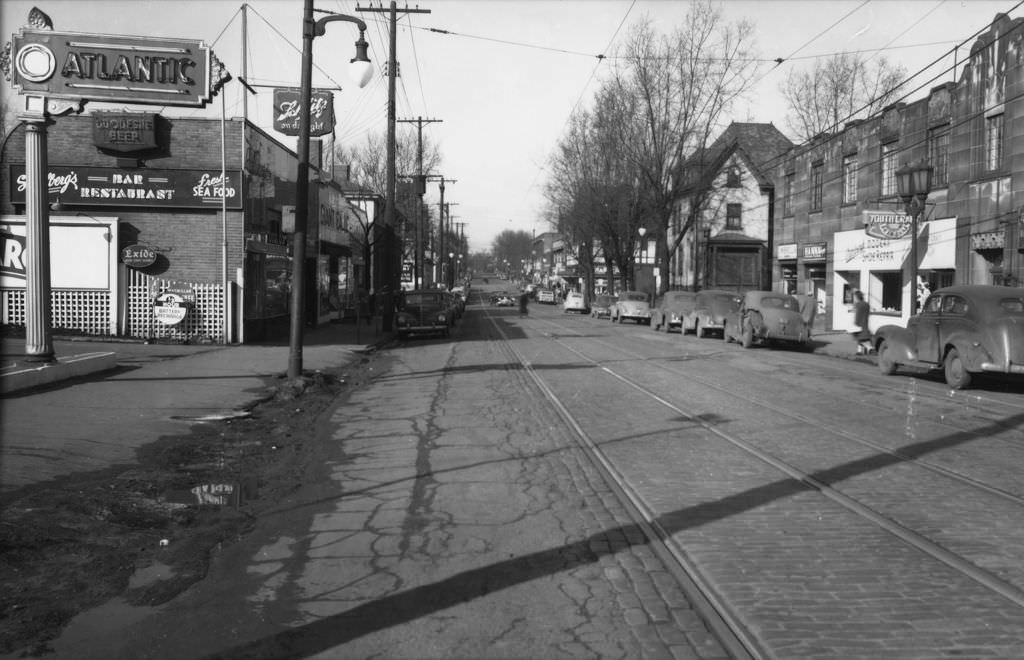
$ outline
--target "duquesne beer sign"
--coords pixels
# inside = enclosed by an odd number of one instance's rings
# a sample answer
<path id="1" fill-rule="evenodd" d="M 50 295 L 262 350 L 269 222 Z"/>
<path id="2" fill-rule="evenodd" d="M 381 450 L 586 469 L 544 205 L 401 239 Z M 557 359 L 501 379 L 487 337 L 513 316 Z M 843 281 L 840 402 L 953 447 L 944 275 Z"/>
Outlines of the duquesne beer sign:
<path id="1" fill-rule="evenodd" d="M 883 211 L 865 211 L 863 214 L 864 218 L 865 232 L 870 237 L 886 240 L 896 240 L 904 238 L 910 234 L 912 219 L 907 215 L 902 213 Z"/>
<path id="2" fill-rule="evenodd" d="M 228 209 L 242 209 L 241 171 L 228 169 L 223 180 L 219 170 L 118 169 L 114 168 L 59 166 L 50 165 L 47 178 L 48 199 L 52 203 L 61 202 L 66 204 L 114 206 L 150 206 L 188 208 L 220 207 L 223 199 Z M 24 164 L 11 165 L 11 203 L 24 205 L 27 182 Z"/>
<path id="3" fill-rule="evenodd" d="M 211 99 L 211 51 L 202 41 L 23 29 L 11 40 L 12 84 L 21 94 L 36 94 L 58 99 L 82 99 L 177 106 L 202 107 Z"/>

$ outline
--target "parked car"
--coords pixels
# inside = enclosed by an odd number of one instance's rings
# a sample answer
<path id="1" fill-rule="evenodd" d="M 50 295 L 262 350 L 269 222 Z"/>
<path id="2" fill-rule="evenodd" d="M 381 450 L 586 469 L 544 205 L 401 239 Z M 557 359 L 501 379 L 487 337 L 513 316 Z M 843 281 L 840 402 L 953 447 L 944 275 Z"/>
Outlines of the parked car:
<path id="1" fill-rule="evenodd" d="M 538 303 L 551 304 L 555 304 L 555 295 L 553 291 L 549 289 L 536 289 L 536 299 Z"/>
<path id="2" fill-rule="evenodd" d="M 590 309 L 590 316 L 593 318 L 600 318 L 609 317 L 611 308 L 617 300 L 617 296 L 609 294 L 598 294 L 592 303 Z"/>
<path id="3" fill-rule="evenodd" d="M 626 319 L 632 319 L 636 323 L 649 325 L 651 321 L 651 312 L 648 294 L 638 291 L 624 291 L 619 294 L 617 301 L 610 307 L 610 321 L 621 323 Z"/>
<path id="4" fill-rule="evenodd" d="M 670 291 L 659 297 L 655 305 L 651 310 L 650 323 L 653 330 L 661 330 L 667 333 L 673 329 L 681 329 L 683 317 L 691 311 L 697 294 L 690 291 Z"/>
<path id="5" fill-rule="evenodd" d="M 745 349 L 757 343 L 768 344 L 778 342 L 804 347 L 809 339 L 810 331 L 800 311 L 800 304 L 794 296 L 770 291 L 749 291 L 744 294 L 740 307 L 726 317 L 723 329 L 723 337 L 726 342 L 734 340 L 739 341 Z"/>
<path id="6" fill-rule="evenodd" d="M 730 314 L 734 314 L 740 307 L 742 303 L 742 296 L 735 292 L 708 289 L 698 292 L 693 305 L 684 317 L 682 328 L 684 332 L 693 332 L 699 338 L 705 337 L 709 332 L 722 333 L 726 319 Z"/>
<path id="7" fill-rule="evenodd" d="M 406 292 L 396 315 L 396 330 L 400 339 L 408 338 L 412 334 L 438 333 L 447 338 L 456 318 L 450 292 L 439 290 L 411 290 Z"/>
<path id="8" fill-rule="evenodd" d="M 571 291 L 567 293 L 563 303 L 563 310 L 565 313 L 572 312 L 577 312 L 581 314 L 587 314 L 589 310 L 583 293 Z"/>
<path id="9" fill-rule="evenodd" d="M 943 370 L 946 383 L 954 389 L 969 387 L 974 373 L 1024 374 L 1024 288 L 989 285 L 961 285 L 939 289 L 928 297 L 920 313 L 910 318 L 905 328 L 897 325 L 883 325 L 873 334 L 872 343 L 877 352 L 879 368 L 886 375 L 893 374 L 900 365 Z"/>
<path id="10" fill-rule="evenodd" d="M 503 307 L 510 306 L 515 306 L 517 303 L 516 297 L 504 291 L 494 293 L 490 297 L 490 301 L 492 305 Z"/>

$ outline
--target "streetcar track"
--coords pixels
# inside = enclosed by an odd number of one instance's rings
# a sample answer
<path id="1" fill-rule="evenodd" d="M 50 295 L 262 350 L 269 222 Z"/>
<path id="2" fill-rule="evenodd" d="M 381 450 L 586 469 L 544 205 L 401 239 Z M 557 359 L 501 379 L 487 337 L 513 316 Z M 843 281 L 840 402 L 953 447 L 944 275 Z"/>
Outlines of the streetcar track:
<path id="1" fill-rule="evenodd" d="M 619 373 L 568 345 L 561 339 L 551 339 L 612 377 L 757 459 L 783 473 L 789 478 L 818 492 L 841 507 L 884 530 L 918 550 L 1020 607 L 1024 607 L 1024 591 L 1013 584 L 996 576 L 926 537 L 892 520 L 860 501 L 837 490 L 821 479 L 706 422 L 698 415 L 690 413 L 632 379 Z M 601 449 L 578 424 L 556 395 L 533 369 L 529 361 L 519 353 L 499 328 L 499 332 L 538 386 L 601 464 L 608 465 L 609 474 L 620 486 L 633 504 L 667 546 L 672 547 L 672 555 L 692 577 L 696 569 L 687 561 L 681 548 L 676 548 L 669 534 L 655 520 L 649 508 L 615 468 Z M 912 457 L 905 457 L 891 450 L 872 447 L 902 462 L 922 467 L 975 488 L 979 488 L 977 481 Z M 1024 503 L 1020 497 L 986 486 L 980 490 L 1006 498 L 1018 505 Z M 720 615 L 729 610 L 716 598 L 711 599 Z M 594 340 L 623 353 L 630 352 L 600 339 Z M 740 399 L 744 399 L 715 385 L 718 390 Z M 565 327 L 540 319 L 561 329 Z M 812 421 L 819 428 L 827 428 Z M 670 373 L 679 373 L 664 367 Z M 751 400 L 759 406 L 765 404 Z"/>

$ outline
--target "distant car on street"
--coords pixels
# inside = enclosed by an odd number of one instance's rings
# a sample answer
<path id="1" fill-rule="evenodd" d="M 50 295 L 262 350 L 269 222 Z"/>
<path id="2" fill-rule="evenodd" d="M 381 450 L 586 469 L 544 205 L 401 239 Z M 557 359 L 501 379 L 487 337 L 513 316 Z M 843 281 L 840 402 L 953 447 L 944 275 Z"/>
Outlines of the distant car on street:
<path id="1" fill-rule="evenodd" d="M 693 306 L 685 316 L 683 322 L 683 332 L 693 332 L 699 339 L 713 332 L 717 334 L 723 331 L 726 318 L 738 310 L 742 302 L 742 298 L 740 294 L 728 291 L 708 289 L 697 293 Z"/>
<path id="2" fill-rule="evenodd" d="M 744 348 L 751 348 L 755 343 L 764 344 L 780 343 L 805 347 L 811 333 L 800 311 L 800 304 L 794 296 L 770 291 L 749 291 L 744 294 L 742 302 L 738 309 L 726 317 L 723 329 L 723 337 L 726 342 L 735 340 L 740 342 Z"/>
<path id="3" fill-rule="evenodd" d="M 1024 374 L 1024 288 L 989 285 L 961 285 L 938 289 L 927 298 L 920 313 L 910 318 L 905 328 L 897 325 L 883 325 L 872 336 L 872 344 L 877 351 L 879 368 L 886 375 L 893 374 L 900 365 L 943 370 L 946 383 L 955 390 L 971 385 L 973 373 Z"/>
<path id="4" fill-rule="evenodd" d="M 667 333 L 674 329 L 681 329 L 684 316 L 692 310 L 697 294 L 690 291 L 669 291 L 659 297 L 655 305 L 651 310 L 650 325 L 653 330 L 660 330 Z"/>
<path id="5" fill-rule="evenodd" d="M 537 289 L 536 294 L 536 299 L 538 303 L 551 304 L 555 304 L 555 295 L 553 291 L 549 289 Z"/>
<path id="6" fill-rule="evenodd" d="M 587 314 L 589 311 L 584 295 L 579 292 L 571 291 L 567 293 L 563 303 L 563 310 L 565 313 L 574 312 L 581 314 Z"/>
<path id="7" fill-rule="evenodd" d="M 590 309 L 590 316 L 593 318 L 600 318 L 609 317 L 611 306 L 617 301 L 617 296 L 609 294 L 598 294 L 592 303 Z"/>
<path id="8" fill-rule="evenodd" d="M 637 324 L 649 325 L 651 321 L 651 312 L 648 294 L 640 291 L 624 291 L 619 294 L 617 301 L 610 308 L 610 321 L 621 323 L 627 319 L 631 319 Z"/>
<path id="9" fill-rule="evenodd" d="M 445 337 L 449 337 L 450 329 L 455 321 L 455 309 L 450 292 L 439 290 L 411 290 L 406 292 L 395 318 L 396 330 L 400 339 L 405 339 L 414 334 L 440 334 Z"/>

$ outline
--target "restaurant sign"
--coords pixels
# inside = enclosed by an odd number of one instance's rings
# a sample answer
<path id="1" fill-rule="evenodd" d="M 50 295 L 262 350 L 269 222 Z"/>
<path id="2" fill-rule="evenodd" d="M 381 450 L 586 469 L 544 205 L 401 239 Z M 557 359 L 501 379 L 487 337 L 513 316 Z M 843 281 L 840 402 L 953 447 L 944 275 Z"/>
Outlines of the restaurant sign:
<path id="1" fill-rule="evenodd" d="M 19 93 L 45 96 L 50 98 L 192 107 L 204 107 L 211 97 L 212 53 L 202 41 L 23 29 L 11 40 L 11 83 Z"/>
<path id="2" fill-rule="evenodd" d="M 59 166 L 49 166 L 47 186 L 49 202 L 54 203 L 81 205 L 195 208 L 220 207 L 223 197 L 228 209 L 242 209 L 241 192 L 241 171 L 226 171 L 226 181 L 222 179 L 220 170 L 188 170 L 130 169 Z M 11 189 L 10 201 L 14 204 L 25 204 L 27 181 L 24 164 L 11 165 Z"/>
<path id="3" fill-rule="evenodd" d="M 301 111 L 301 93 L 299 89 L 291 88 L 276 88 L 273 95 L 274 111 L 273 127 L 277 131 L 286 135 L 293 136 L 299 136 L 299 123 Z M 310 125 L 309 136 L 316 137 L 327 135 L 333 132 L 335 124 L 333 109 L 333 95 L 330 91 L 313 90 L 310 103 Z"/>
<path id="4" fill-rule="evenodd" d="M 911 217 L 903 213 L 884 211 L 864 211 L 865 232 L 868 236 L 884 240 L 896 240 L 904 238 L 910 234 L 912 221 Z"/>

